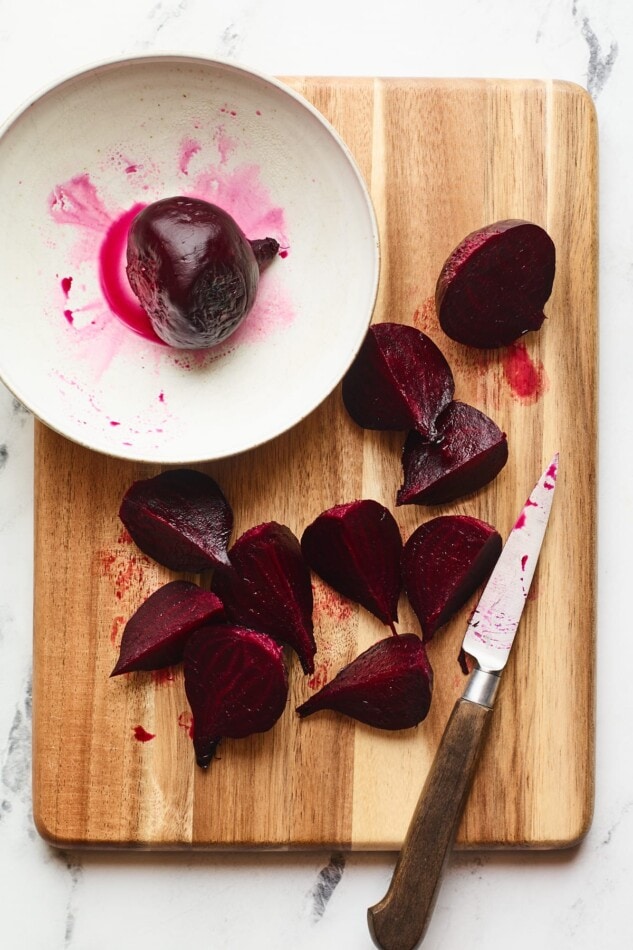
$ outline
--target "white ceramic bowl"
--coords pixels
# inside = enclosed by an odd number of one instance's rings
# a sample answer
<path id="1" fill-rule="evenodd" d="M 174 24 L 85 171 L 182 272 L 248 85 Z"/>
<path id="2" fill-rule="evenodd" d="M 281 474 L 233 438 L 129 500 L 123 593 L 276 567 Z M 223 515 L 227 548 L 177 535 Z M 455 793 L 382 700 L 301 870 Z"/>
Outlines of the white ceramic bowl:
<path id="1" fill-rule="evenodd" d="M 377 226 L 369 195 L 354 160 L 336 132 L 312 106 L 280 82 L 231 63 L 180 56 L 150 56 L 101 64 L 53 86 L 15 115 L 0 132 L 0 196 L 3 218 L 0 233 L 0 379 L 39 419 L 68 438 L 111 456 L 162 463 L 182 463 L 215 459 L 246 450 L 279 435 L 311 412 L 335 387 L 354 358 L 370 321 L 377 291 L 379 259 Z M 191 194 L 216 203 L 231 214 L 250 239 L 275 236 L 284 250 L 262 277 L 255 307 L 238 331 L 218 348 L 195 352 L 170 349 L 130 329 L 135 303 L 125 277 L 125 238 L 134 209 L 166 196 Z"/>

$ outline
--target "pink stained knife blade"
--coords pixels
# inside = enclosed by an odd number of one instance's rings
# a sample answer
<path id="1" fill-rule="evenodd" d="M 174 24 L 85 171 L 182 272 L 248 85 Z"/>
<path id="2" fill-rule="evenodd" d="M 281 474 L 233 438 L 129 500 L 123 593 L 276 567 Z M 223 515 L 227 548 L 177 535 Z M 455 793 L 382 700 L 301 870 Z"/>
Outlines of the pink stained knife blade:
<path id="1" fill-rule="evenodd" d="M 454 706 L 413 816 L 395 868 L 390 886 L 384 898 L 368 910 L 368 924 L 374 943 L 383 950 L 414 950 L 422 940 L 432 913 L 444 869 L 456 835 L 496 696 L 501 674 L 508 660 L 536 567 L 551 511 L 558 470 L 557 453 L 533 489 L 518 517 L 467 627 L 462 649 L 477 661 L 463 693 Z"/>

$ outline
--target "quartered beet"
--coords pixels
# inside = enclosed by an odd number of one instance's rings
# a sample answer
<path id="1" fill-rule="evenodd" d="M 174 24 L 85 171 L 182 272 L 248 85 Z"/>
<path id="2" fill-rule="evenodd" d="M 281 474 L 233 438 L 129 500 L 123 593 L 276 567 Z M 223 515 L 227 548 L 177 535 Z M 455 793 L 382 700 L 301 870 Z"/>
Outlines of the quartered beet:
<path id="1" fill-rule="evenodd" d="M 410 504 L 437 505 L 449 502 L 479 489 L 492 480 L 506 464 L 508 452 L 506 436 L 490 418 L 478 409 L 460 402 L 452 402 L 437 420 L 438 437 L 432 442 L 425 441 L 417 432 L 410 432 L 405 443 L 402 457 L 404 481 L 397 494 L 396 505 Z"/>
<path id="2" fill-rule="evenodd" d="M 422 640 L 413 634 L 403 634 L 381 640 L 368 649 L 340 671 L 337 676 L 296 709 L 300 717 L 304 718 L 320 710 L 330 709 L 342 713 L 369 725 L 388 730 L 405 729 L 416 725 L 424 719 L 429 711 L 432 696 L 433 674 Z"/>
<path id="3" fill-rule="evenodd" d="M 119 658 L 111 676 L 134 671 L 159 669 L 181 662 L 186 642 L 192 632 L 220 615 L 222 611 L 222 603 L 216 595 L 188 581 L 174 581 L 164 585 L 147 598 L 128 621 L 123 632 Z"/>
<path id="4" fill-rule="evenodd" d="M 185 348 L 206 348 L 223 341 L 237 329 L 254 304 L 261 272 L 278 252 L 279 243 L 271 237 L 249 241 L 231 216 L 216 206 L 200 199 L 178 196 L 164 199 L 146 206 L 133 221 L 128 237 L 127 256 L 127 275 L 131 287 L 148 316 L 157 335 L 170 346 Z"/>
<path id="5" fill-rule="evenodd" d="M 428 642 L 439 628 L 443 626 L 465 602 L 490 573 L 501 552 L 503 540 L 495 528 L 483 521 L 469 516 L 449 515 L 435 518 L 417 527 L 404 545 L 402 560 L 403 583 L 409 601 L 420 623 L 424 641 Z"/>
<path id="6" fill-rule="evenodd" d="M 125 494 L 118 515 L 134 541 L 143 552 L 159 563 L 175 571 L 195 573 L 228 564 L 227 548 L 233 525 L 233 514 L 230 506 L 218 485 L 210 476 L 195 470 L 183 468 L 165 471 L 155 477 L 134 482 Z"/>
<path id="7" fill-rule="evenodd" d="M 342 395 L 347 410 L 356 423 L 364 428 L 382 430 L 404 430 L 415 429 L 428 438 L 435 434 L 435 419 L 451 401 L 454 394 L 454 382 L 451 370 L 441 351 L 430 338 L 412 326 L 390 323 L 379 323 L 370 327 L 359 353 L 343 380 Z"/>
<path id="8" fill-rule="evenodd" d="M 313 599 L 310 572 L 297 538 L 287 526 L 272 521 L 251 528 L 239 537 L 229 552 L 231 569 L 215 573 L 212 586 L 224 604 L 226 617 L 233 622 L 259 630 L 294 649 L 306 674 L 314 672 L 314 656 L 316 652 L 312 621 Z"/>
<path id="9" fill-rule="evenodd" d="M 267 731 L 276 723 L 284 710 L 288 693 L 288 683 L 282 647 L 265 634 L 238 626 L 219 625 L 200 628 L 192 634 L 187 643 L 184 655 L 184 672 L 185 690 L 193 715 L 193 740 L 197 763 L 205 769 L 211 761 L 222 738 L 243 738 L 254 733 Z"/>
<path id="10" fill-rule="evenodd" d="M 461 343 L 480 348 L 507 346 L 528 331 L 540 329 L 545 317 L 542 309 L 551 294 L 555 271 L 555 246 L 546 231 L 537 225 L 524 220 L 504 220 L 480 229 L 468 235 L 453 251 L 443 266 L 436 287 L 436 307 L 440 324 L 448 336 Z"/>
<path id="11" fill-rule="evenodd" d="M 395 632 L 394 623 L 398 621 L 397 608 L 401 588 L 400 561 L 402 541 L 398 526 L 392 514 L 381 504 L 373 500 L 359 500 L 335 506 L 323 512 L 304 530 L 300 546 L 310 567 L 324 580 L 340 593 L 362 605 Z"/>

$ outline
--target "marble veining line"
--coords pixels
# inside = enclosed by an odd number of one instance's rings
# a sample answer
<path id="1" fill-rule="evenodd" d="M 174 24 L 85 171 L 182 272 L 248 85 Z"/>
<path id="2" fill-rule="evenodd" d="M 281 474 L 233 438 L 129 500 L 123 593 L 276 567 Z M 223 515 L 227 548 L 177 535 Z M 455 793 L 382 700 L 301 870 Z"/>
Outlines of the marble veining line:
<path id="1" fill-rule="evenodd" d="M 613 836 L 624 818 L 633 808 L 633 801 L 628 801 L 622 808 L 619 816 L 611 825 L 607 830 L 600 843 L 601 846 L 608 846 L 611 842 Z"/>
<path id="2" fill-rule="evenodd" d="M 149 14 L 149 19 L 157 21 L 155 33 L 157 34 L 172 20 L 180 18 L 181 15 L 187 11 L 189 4 L 188 0 L 178 0 L 180 1 L 172 5 L 161 2 L 157 3 L 152 9 Z"/>
<path id="3" fill-rule="evenodd" d="M 6 443 L 2 443 L 0 446 L 0 470 L 1 472 L 6 465 L 9 457 L 9 455 Z"/>
<path id="4" fill-rule="evenodd" d="M 329 863 L 319 872 L 317 879 L 310 893 L 312 918 L 316 923 L 322 918 L 334 891 L 340 882 L 345 868 L 345 856 L 341 853 L 335 853 L 331 855 Z"/>
<path id="5" fill-rule="evenodd" d="M 30 789 L 31 757 L 32 684 L 30 674 L 26 684 L 23 701 L 17 706 L 9 732 L 4 758 L 0 775 L 0 793 L 2 800 L 0 807 L 0 823 L 4 816 L 12 811 L 15 800 L 27 805 L 30 811 L 31 799 Z"/>
<path id="6" fill-rule="evenodd" d="M 12 410 L 15 415 L 26 416 L 30 416 L 31 414 L 30 410 L 19 400 L 15 397 L 12 397 Z"/>
<path id="7" fill-rule="evenodd" d="M 77 889 L 82 878 L 83 872 L 83 866 L 74 856 L 67 852 L 62 851 L 58 853 L 60 860 L 64 861 L 65 865 L 69 872 L 71 883 L 70 890 L 66 905 L 65 920 L 64 941 L 63 945 L 65 949 L 71 947 L 75 928 L 76 916 L 75 898 Z"/>
<path id="8" fill-rule="evenodd" d="M 232 20 L 221 33 L 219 44 L 219 52 L 228 59 L 234 59 L 238 54 L 242 44 L 242 40 L 238 28 Z"/>
<path id="9" fill-rule="evenodd" d="M 588 16 L 580 13 L 576 1 L 572 7 L 572 12 L 575 22 L 579 24 L 582 35 L 589 48 L 589 61 L 587 71 L 587 89 L 594 100 L 602 90 L 610 75 L 618 54 L 618 45 L 616 41 L 611 42 L 607 54 L 603 54 L 601 44 Z"/>

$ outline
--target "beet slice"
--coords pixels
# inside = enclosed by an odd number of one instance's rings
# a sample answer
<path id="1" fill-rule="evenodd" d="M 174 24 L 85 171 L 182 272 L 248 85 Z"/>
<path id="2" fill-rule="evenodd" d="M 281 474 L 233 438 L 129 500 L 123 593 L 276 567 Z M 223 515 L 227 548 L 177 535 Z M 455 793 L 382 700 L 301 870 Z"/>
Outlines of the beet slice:
<path id="1" fill-rule="evenodd" d="M 490 418 L 478 409 L 460 402 L 452 402 L 437 420 L 438 436 L 434 442 L 427 442 L 416 432 L 410 432 L 404 446 L 402 460 L 405 480 L 397 494 L 396 505 L 411 504 L 437 505 L 449 502 L 479 489 L 492 480 L 506 464 L 508 453 L 506 436 Z"/>
<path id="2" fill-rule="evenodd" d="M 454 382 L 451 370 L 441 351 L 429 337 L 412 326 L 386 322 L 371 326 L 355 360 L 343 379 L 342 395 L 347 411 L 357 424 L 364 428 L 382 430 L 402 430 L 415 429 L 428 439 L 435 434 L 435 419 L 452 400 L 454 393 Z"/>
<path id="3" fill-rule="evenodd" d="M 310 573 L 298 540 L 289 528 L 276 522 L 268 522 L 253 527 L 240 536 L 229 552 L 231 569 L 215 572 L 212 584 L 213 589 L 223 601 L 226 617 L 234 623 L 259 630 L 295 649 L 305 673 L 314 673 L 314 657 L 316 650 L 312 621 L 313 597 Z"/>
<path id="4" fill-rule="evenodd" d="M 340 593 L 360 604 L 376 616 L 396 633 L 394 625 L 398 620 L 397 607 L 402 584 L 400 572 L 400 560 L 402 549 L 402 540 L 397 523 L 387 508 L 371 498 L 338 505 L 323 512 L 304 530 L 301 540 L 301 548 L 310 567 L 324 580 Z"/>
<path id="5" fill-rule="evenodd" d="M 187 643 L 184 654 L 184 670 L 185 690 L 193 715 L 193 743 L 198 765 L 205 768 L 209 765 L 222 738 L 243 738 L 254 733 L 267 731 L 276 723 L 285 708 L 288 692 L 288 682 L 282 647 L 265 634 L 234 625 L 218 625 L 200 628 L 192 634 Z"/>
<path id="6" fill-rule="evenodd" d="M 373 645 L 340 671 L 334 678 L 295 710 L 300 717 L 304 718 L 320 710 L 329 709 L 342 713 L 369 725 L 387 730 L 405 729 L 416 725 L 428 715 L 432 696 L 433 674 L 423 643 L 416 635 L 408 633 L 384 639 Z"/>
<path id="7" fill-rule="evenodd" d="M 404 545 L 402 559 L 403 584 L 410 603 L 421 625 L 424 642 L 428 642 L 465 602 L 490 573 L 501 552 L 503 539 L 493 526 L 473 517 L 457 515 L 445 515 L 430 520 L 417 528 Z"/>
<path id="8" fill-rule="evenodd" d="M 503 220 L 472 232 L 455 248 L 444 264 L 437 282 L 435 298 L 440 325 L 447 335 L 458 342 L 478 348 L 494 348 L 508 345 L 527 332 L 540 329 L 545 317 L 542 309 L 551 294 L 555 271 L 555 246 L 546 231 L 537 225 L 523 220 Z"/>
<path id="9" fill-rule="evenodd" d="M 259 239 L 251 243 L 230 215 L 218 207 L 200 199 L 178 196 L 160 200 L 145 207 L 133 220 L 128 236 L 127 255 L 127 275 L 131 287 L 148 316 L 157 335 L 169 345 L 182 348 L 207 348 L 225 340 L 238 328 L 254 304 L 261 272 L 278 252 L 280 244 L 273 238 Z"/>
<path id="10" fill-rule="evenodd" d="M 111 676 L 133 671 L 161 669 L 181 662 L 186 641 L 193 630 L 208 623 L 222 613 L 222 603 L 216 595 L 190 582 L 177 580 L 168 583 L 158 589 L 143 602 L 126 624 L 121 641 L 119 658 Z"/>
<path id="11" fill-rule="evenodd" d="M 219 566 L 228 565 L 227 547 L 233 524 L 233 513 L 219 486 L 210 476 L 195 470 L 183 468 L 166 471 L 152 478 L 134 482 L 123 498 L 119 513 L 120 519 L 139 548 L 146 554 L 162 565 L 175 571 L 198 573 Z"/>

